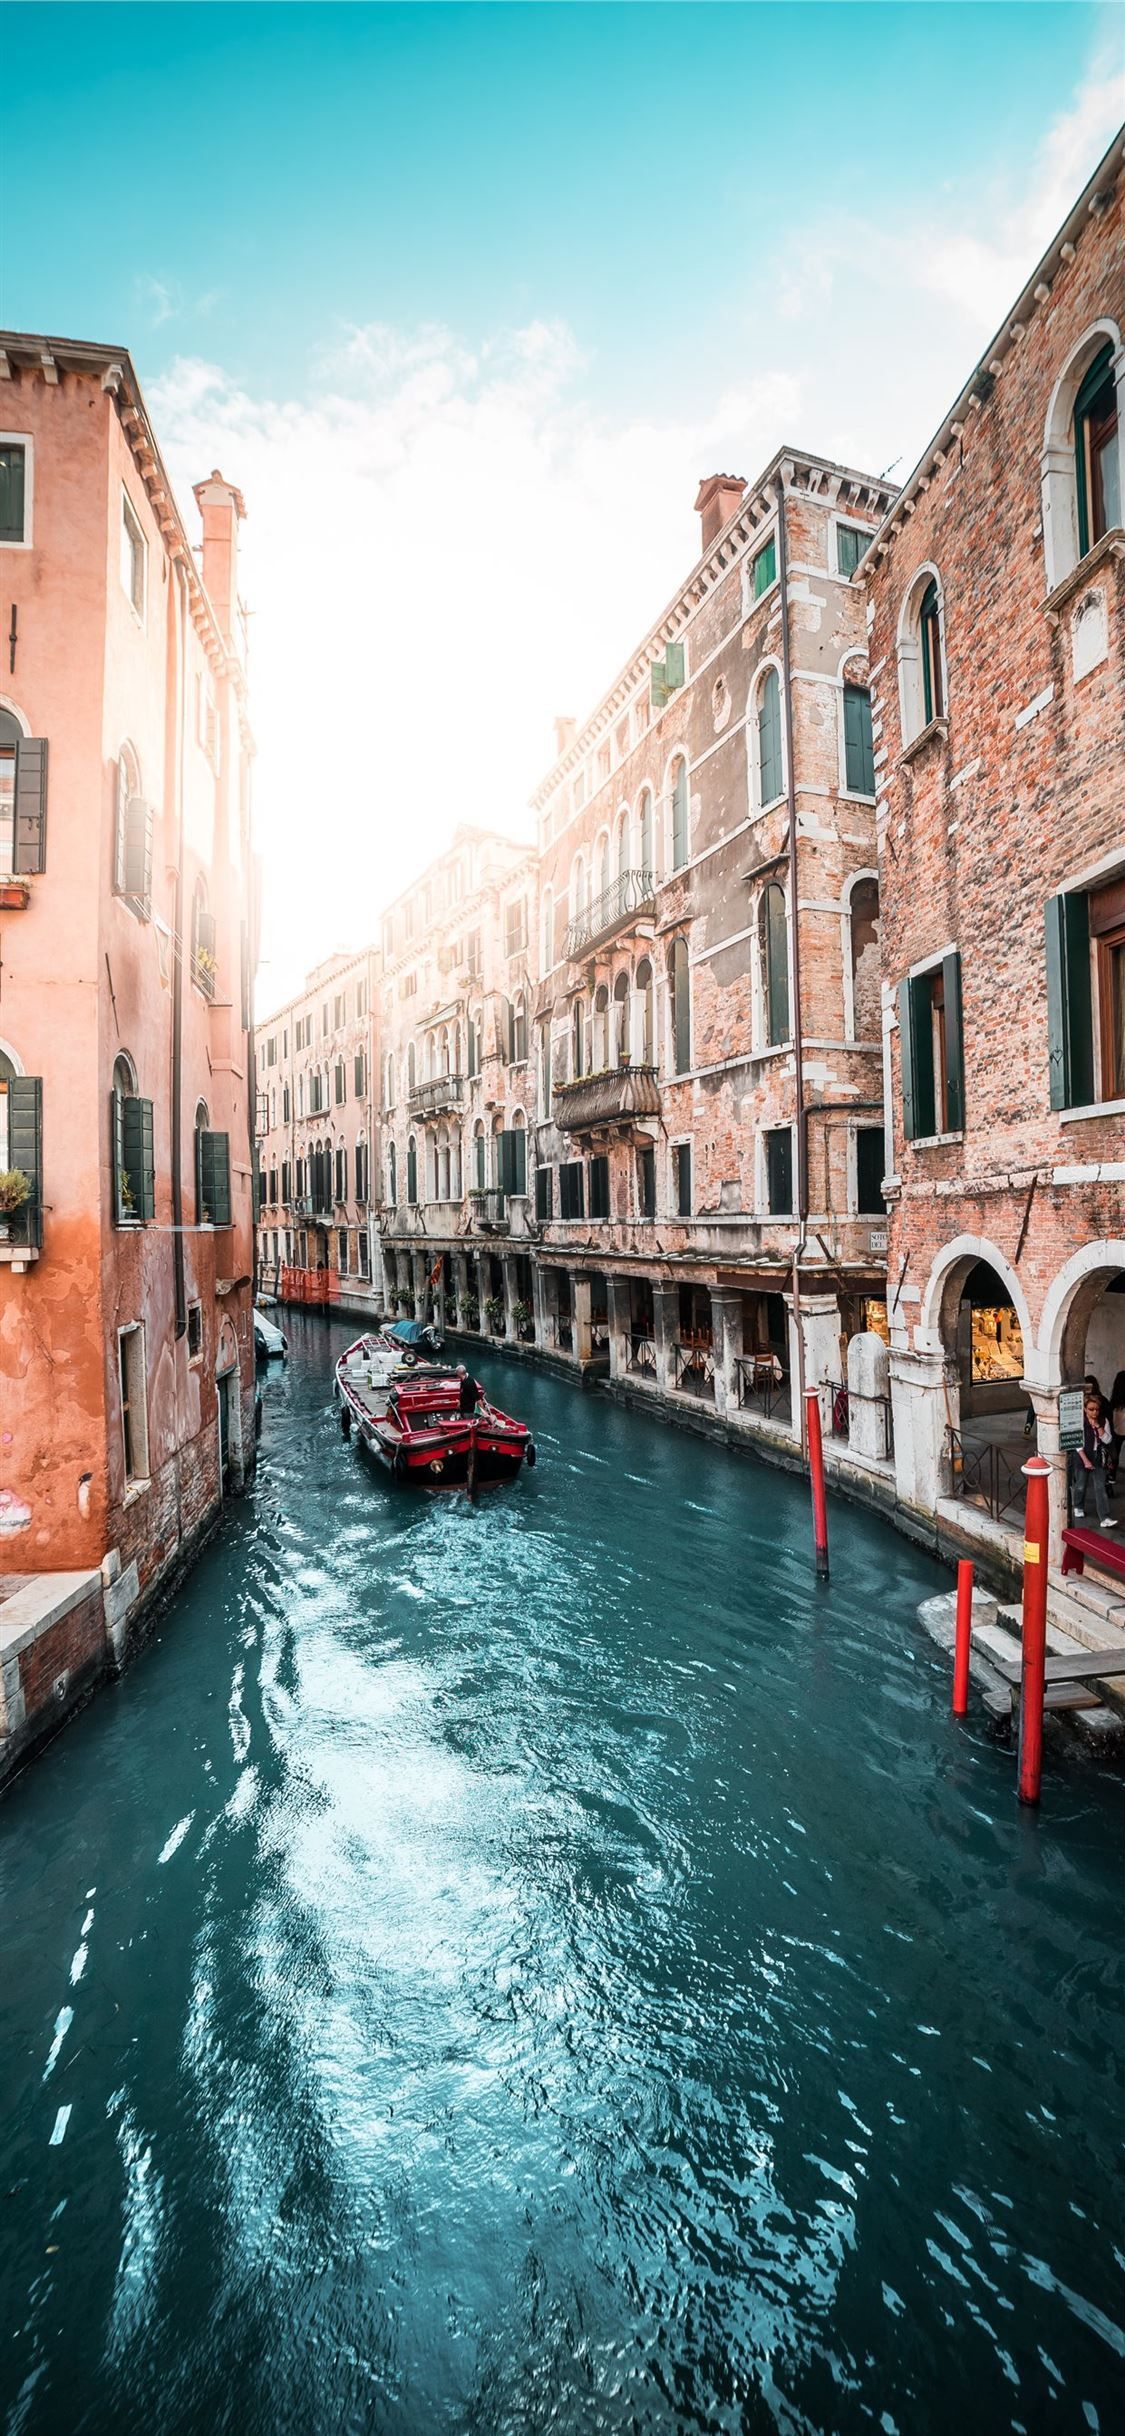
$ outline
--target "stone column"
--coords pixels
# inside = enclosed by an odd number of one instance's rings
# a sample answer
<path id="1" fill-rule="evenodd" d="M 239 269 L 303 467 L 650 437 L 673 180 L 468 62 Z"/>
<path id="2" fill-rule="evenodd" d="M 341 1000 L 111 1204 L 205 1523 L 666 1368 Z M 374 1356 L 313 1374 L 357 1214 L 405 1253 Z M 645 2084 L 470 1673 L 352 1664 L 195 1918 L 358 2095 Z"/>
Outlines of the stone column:
<path id="1" fill-rule="evenodd" d="M 515 1258 L 504 1257 L 502 1264 L 505 1317 L 504 1322 L 504 1334 L 507 1341 L 519 1342 L 519 1332 L 514 1316 L 514 1305 L 518 1299 L 517 1266 Z"/>
<path id="2" fill-rule="evenodd" d="M 533 1264 L 533 1301 L 536 1345 L 542 1349 L 552 1346 L 556 1341 L 554 1329 L 551 1324 L 552 1300 L 549 1290 L 549 1274 L 536 1258 Z"/>
<path id="3" fill-rule="evenodd" d="M 1058 1386 L 1043 1388 L 1031 1385 L 1026 1376 L 1022 1383 L 1029 1397 L 1036 1419 L 1037 1436 L 1027 1440 L 1027 1454 L 1036 1449 L 1051 1465 L 1051 1475 L 1048 1485 L 1049 1527 L 1048 1562 L 1050 1568 L 1061 1568 L 1063 1552 L 1061 1535 L 1068 1518 L 1068 1482 L 1069 1456 L 1059 1448 Z"/>
<path id="4" fill-rule="evenodd" d="M 426 1318 L 427 1298 L 427 1268 L 424 1254 L 412 1253 L 410 1262 L 412 1287 L 415 1307 L 415 1317 L 420 1320 Z"/>
<path id="5" fill-rule="evenodd" d="M 743 1303 L 741 1291 L 711 1288 L 715 1386 L 715 1406 L 717 1412 L 735 1412 L 738 1408 L 738 1376 L 735 1365 L 743 1350 Z"/>
<path id="6" fill-rule="evenodd" d="M 848 1347 L 847 1362 L 848 1396 L 848 1442 L 850 1450 L 869 1460 L 884 1461 L 887 1455 L 887 1429 L 889 1389 L 889 1359 L 886 1344 L 874 1332 L 864 1332 L 854 1336 Z"/>
<path id="7" fill-rule="evenodd" d="M 901 1501 L 923 1515 L 934 1517 L 939 1496 L 946 1493 L 950 1477 L 946 1437 L 951 1407 L 946 1391 L 946 1359 L 940 1352 L 893 1349 L 889 1361 L 897 1493 Z"/>
<path id="8" fill-rule="evenodd" d="M 624 1376 L 628 1370 L 631 1317 L 631 1297 L 629 1279 L 609 1274 L 606 1279 L 609 1337 L 610 1377 L 617 1378 Z"/>
<path id="9" fill-rule="evenodd" d="M 573 1349 L 576 1360 L 581 1364 L 588 1362 L 592 1355 L 592 1289 L 589 1275 L 572 1271 L 570 1278 L 573 1320 Z"/>
<path id="10" fill-rule="evenodd" d="M 451 1273 L 451 1282 L 450 1291 L 456 1302 L 459 1326 L 463 1326 L 463 1312 L 465 1300 L 469 1290 L 469 1264 L 466 1257 L 462 1252 L 449 1255 L 449 1266 Z"/>
<path id="11" fill-rule="evenodd" d="M 836 1293 L 802 1291 L 800 1298 L 800 1323 L 802 1335 L 804 1388 L 817 1387 L 821 1409 L 822 1430 L 826 1439 L 831 1435 L 833 1390 L 843 1383 L 840 1347 L 840 1313 Z M 793 1295 L 787 1292 L 784 1298 L 790 1318 L 791 1384 L 794 1435 L 803 1436 L 803 1415 L 798 1409 L 801 1378 L 796 1340 L 796 1318 Z"/>
<path id="12" fill-rule="evenodd" d="M 653 1300 L 657 1377 L 657 1383 L 661 1390 L 669 1391 L 675 1384 L 673 1350 L 678 1339 L 679 1325 L 679 1285 L 667 1282 L 655 1282 L 653 1288 Z"/>

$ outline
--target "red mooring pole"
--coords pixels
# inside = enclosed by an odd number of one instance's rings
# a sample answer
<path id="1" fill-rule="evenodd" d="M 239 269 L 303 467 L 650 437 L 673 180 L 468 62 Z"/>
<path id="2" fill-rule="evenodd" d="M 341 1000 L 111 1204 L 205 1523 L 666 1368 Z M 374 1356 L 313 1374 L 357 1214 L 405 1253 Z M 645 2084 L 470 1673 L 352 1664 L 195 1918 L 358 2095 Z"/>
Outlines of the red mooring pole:
<path id="1" fill-rule="evenodd" d="M 1027 1483 L 1022 1614 L 1022 1665 L 1018 1756 L 1018 1789 L 1020 1802 L 1035 1805 L 1040 1797 L 1045 1686 L 1049 1463 L 1036 1453 L 1021 1467 Z"/>
<path id="2" fill-rule="evenodd" d="M 972 1561 L 963 1559 L 958 1562 L 956 1620 L 952 1708 L 954 1716 L 962 1717 L 967 1713 L 970 1675 L 970 1658 L 974 1569 Z"/>
<path id="3" fill-rule="evenodd" d="M 814 1526 L 815 1567 L 818 1577 L 827 1579 L 829 1575 L 828 1536 L 820 1405 L 818 1391 L 814 1386 L 805 1389 L 806 1409 L 806 1430 L 808 1443 Z"/>

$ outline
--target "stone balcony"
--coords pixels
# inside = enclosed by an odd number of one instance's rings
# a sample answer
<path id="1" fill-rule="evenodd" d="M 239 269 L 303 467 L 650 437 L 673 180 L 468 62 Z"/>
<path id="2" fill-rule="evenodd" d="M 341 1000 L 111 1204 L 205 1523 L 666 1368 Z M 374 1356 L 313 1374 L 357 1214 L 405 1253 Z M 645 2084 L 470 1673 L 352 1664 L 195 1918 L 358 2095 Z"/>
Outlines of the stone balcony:
<path id="1" fill-rule="evenodd" d="M 556 1086 L 552 1096 L 552 1114 L 559 1129 L 571 1133 L 585 1133 L 612 1127 L 632 1125 L 636 1120 L 659 1116 L 661 1102 L 655 1066 L 648 1065 L 624 1065 L 580 1077 L 569 1084 Z"/>
<path id="2" fill-rule="evenodd" d="M 459 1074 L 444 1073 L 418 1084 L 409 1094 L 409 1109 L 412 1117 L 434 1116 L 459 1106 L 463 1096 L 463 1081 Z"/>
<path id="3" fill-rule="evenodd" d="M 585 907 L 568 928 L 564 944 L 566 957 L 577 960 L 611 939 L 621 930 L 640 917 L 653 915 L 655 908 L 655 885 L 653 873 L 646 869 L 633 869 L 621 873 Z"/>

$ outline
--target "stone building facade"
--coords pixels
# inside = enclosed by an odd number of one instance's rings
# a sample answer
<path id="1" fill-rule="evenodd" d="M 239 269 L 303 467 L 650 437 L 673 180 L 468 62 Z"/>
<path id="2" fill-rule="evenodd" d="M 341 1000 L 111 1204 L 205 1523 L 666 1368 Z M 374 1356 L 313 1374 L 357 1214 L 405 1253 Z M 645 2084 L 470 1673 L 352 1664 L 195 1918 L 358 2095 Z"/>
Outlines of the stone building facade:
<path id="1" fill-rule="evenodd" d="M 53 1722 L 120 1648 L 146 1603 L 182 1568 L 254 1461 L 250 999 L 256 948 L 250 832 L 251 759 L 237 567 L 241 496 L 217 471 L 195 488 L 203 535 L 200 564 L 180 518 L 129 356 L 85 344 L 0 335 L 0 548 L 7 648 L 0 690 L 0 1168 L 6 1179 L 0 1246 L 0 1770 Z"/>
<path id="2" fill-rule="evenodd" d="M 1058 1390 L 1093 1373 L 1106 1393 L 1125 1366 L 1125 359 L 1125 204 L 1120 140 L 1088 185 L 892 508 L 866 558 L 891 1116 L 889 1309 L 898 1499 L 951 1538 L 1020 1552 L 1025 1420 L 1052 1461 L 1052 1555 L 1067 1511 L 1066 1463 L 1059 1453 Z"/>
<path id="3" fill-rule="evenodd" d="M 377 1111 L 378 955 L 369 948 L 328 958 L 307 976 L 303 989 L 260 1027 L 257 1043 L 258 1262 L 260 1291 L 294 1303 L 332 1303 L 363 1316 L 382 1309 L 381 1245 L 374 1212 L 378 1152 Z"/>

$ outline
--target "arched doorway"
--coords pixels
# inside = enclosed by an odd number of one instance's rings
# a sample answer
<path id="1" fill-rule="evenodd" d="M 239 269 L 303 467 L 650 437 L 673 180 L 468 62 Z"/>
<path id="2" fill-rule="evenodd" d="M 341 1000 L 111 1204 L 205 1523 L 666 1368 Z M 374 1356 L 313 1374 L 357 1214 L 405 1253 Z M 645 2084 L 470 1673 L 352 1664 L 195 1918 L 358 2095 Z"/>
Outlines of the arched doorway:
<path id="1" fill-rule="evenodd" d="M 1020 1383 L 1024 1373 L 1025 1360 L 1021 1324 L 1008 1286 L 994 1267 L 984 1259 L 973 1263 L 962 1283 L 956 1318 L 956 1351 L 961 1391 L 962 1420 L 1004 1414 L 1018 1414 L 1022 1420 L 1029 1410 L 1029 1400 Z"/>
<path id="2" fill-rule="evenodd" d="M 1029 1321 L 1022 1285 L 1000 1251 L 982 1239 L 964 1236 L 948 1246 L 935 1264 L 923 1301 L 922 1339 L 943 1353 L 942 1385 L 945 1452 L 943 1471 L 948 1491 L 986 1509 L 995 1520 L 1013 1531 L 1019 1529 L 1025 1500 L 1024 1463 L 1033 1445 L 1033 1406 L 1023 1384 Z"/>

